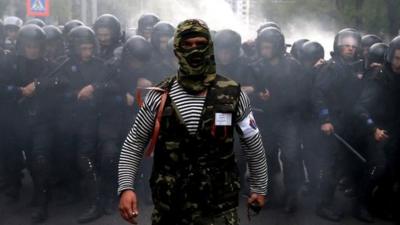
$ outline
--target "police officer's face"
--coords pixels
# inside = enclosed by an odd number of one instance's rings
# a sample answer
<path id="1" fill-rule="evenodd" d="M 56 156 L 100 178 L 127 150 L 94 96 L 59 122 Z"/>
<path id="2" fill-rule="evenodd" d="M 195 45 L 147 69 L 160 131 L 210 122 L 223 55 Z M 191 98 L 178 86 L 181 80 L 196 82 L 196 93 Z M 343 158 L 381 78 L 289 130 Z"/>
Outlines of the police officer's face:
<path id="1" fill-rule="evenodd" d="M 51 42 L 46 43 L 45 49 L 46 53 L 46 55 L 50 57 L 54 55 L 55 55 L 56 52 L 60 44 L 55 41 L 51 41 Z"/>
<path id="2" fill-rule="evenodd" d="M 34 60 L 35 60 L 41 57 L 41 52 L 40 48 L 37 44 L 33 43 L 26 43 L 24 47 L 24 55 L 27 59 Z"/>
<path id="3" fill-rule="evenodd" d="M 7 28 L 6 30 L 6 34 L 8 39 L 13 41 L 17 39 L 18 30 L 19 29 L 15 28 L 11 27 L 13 28 Z"/>
<path id="4" fill-rule="evenodd" d="M 96 31 L 96 35 L 100 45 L 104 47 L 107 46 L 111 45 L 112 33 L 109 28 L 98 28 Z"/>
<path id="5" fill-rule="evenodd" d="M 392 64 L 391 64 L 393 72 L 397 73 L 395 74 L 400 74 L 400 49 L 396 50 L 392 60 Z"/>
<path id="6" fill-rule="evenodd" d="M 144 29 L 143 33 L 143 37 L 147 40 L 150 40 L 151 38 L 152 33 L 152 29 L 153 28 L 149 27 L 145 29 Z"/>
<path id="7" fill-rule="evenodd" d="M 133 57 L 129 59 L 128 63 L 128 67 L 132 70 L 139 69 L 143 67 L 145 63 L 143 61 Z"/>
<path id="8" fill-rule="evenodd" d="M 86 43 L 88 44 L 84 44 L 80 45 L 79 49 L 80 51 L 80 56 L 82 61 L 85 62 L 89 61 L 92 57 L 94 53 L 94 45 L 92 44 Z"/>
<path id="9" fill-rule="evenodd" d="M 344 37 L 341 41 L 340 45 L 341 47 L 341 56 L 345 59 L 353 59 L 356 53 L 358 44 L 356 40 L 352 37 Z"/>
<path id="10" fill-rule="evenodd" d="M 260 53 L 263 58 L 268 59 L 272 59 L 274 56 L 274 47 L 272 43 L 266 42 L 262 42 L 260 45 Z"/>
<path id="11" fill-rule="evenodd" d="M 227 65 L 231 63 L 233 60 L 234 55 L 232 51 L 228 49 L 219 49 L 216 53 L 217 62 L 218 62 L 223 65 Z"/>
<path id="12" fill-rule="evenodd" d="M 160 39 L 160 50 L 165 51 L 166 51 L 168 47 L 168 43 L 170 39 L 168 36 L 162 36 Z"/>
<path id="13" fill-rule="evenodd" d="M 370 47 L 364 47 L 363 50 L 363 55 L 364 59 L 367 59 L 368 58 L 369 48 Z"/>

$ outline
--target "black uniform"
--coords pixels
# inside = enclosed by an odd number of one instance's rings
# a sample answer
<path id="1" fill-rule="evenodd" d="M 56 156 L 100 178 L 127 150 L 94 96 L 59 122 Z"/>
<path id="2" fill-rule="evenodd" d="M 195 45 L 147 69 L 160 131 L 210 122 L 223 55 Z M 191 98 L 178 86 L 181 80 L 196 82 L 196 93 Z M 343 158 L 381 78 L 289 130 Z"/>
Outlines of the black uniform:
<path id="1" fill-rule="evenodd" d="M 386 210 L 389 210 L 391 206 L 398 206 L 398 192 L 395 199 L 393 199 L 392 190 L 393 184 L 399 181 L 399 164 L 400 156 L 399 152 L 400 120 L 400 76 L 392 71 L 388 63 L 382 70 L 376 69 L 367 82 L 356 107 L 356 112 L 361 118 L 364 126 L 369 132 L 369 136 L 367 150 L 368 161 L 365 172 L 360 180 L 361 185 L 360 201 L 365 204 L 370 203 L 370 195 L 373 189 L 379 184 L 379 192 L 385 196 L 378 207 L 382 207 Z M 387 131 L 389 139 L 379 142 L 375 141 L 374 136 L 376 128 Z M 386 178 L 383 182 L 379 182 L 387 168 Z"/>
<path id="2" fill-rule="evenodd" d="M 91 84 L 95 86 L 106 78 L 106 68 L 101 60 L 94 58 L 91 61 L 82 63 L 72 59 L 65 65 L 58 75 L 62 88 L 62 93 L 58 115 L 59 128 L 63 135 L 59 136 L 64 144 L 59 144 L 67 149 L 59 150 L 64 154 L 77 153 L 79 166 L 81 171 L 87 180 L 93 182 L 96 180 L 94 172 L 93 164 L 96 152 L 97 136 L 98 112 L 97 108 L 98 102 L 98 98 L 94 98 L 86 101 L 81 101 L 77 100 L 77 93 L 84 87 Z"/>
<path id="3" fill-rule="evenodd" d="M 330 123 L 334 125 L 335 132 L 343 137 L 354 146 L 359 146 L 359 141 L 363 139 L 365 134 L 360 131 L 358 123 L 353 111 L 354 105 L 359 97 L 362 90 L 363 84 L 361 70 L 362 72 L 362 61 L 357 60 L 351 63 L 345 63 L 343 59 L 336 55 L 334 55 L 321 70 L 317 76 L 315 81 L 313 97 L 313 103 L 319 118 L 320 124 Z M 336 187 L 338 172 L 343 172 L 343 160 L 353 160 L 352 156 L 348 156 L 345 150 L 334 137 L 325 135 L 322 140 L 325 154 L 321 159 L 322 168 L 321 185 L 321 206 L 331 206 L 334 193 Z"/>
<path id="4" fill-rule="evenodd" d="M 298 54 L 299 60 L 304 70 L 304 76 L 301 83 L 302 90 L 301 91 L 301 115 L 300 124 L 302 144 L 302 155 L 305 167 L 307 171 L 307 177 L 304 189 L 303 188 L 304 194 L 310 194 L 317 189 L 317 187 L 319 176 L 319 170 L 320 166 L 318 165 L 319 161 L 319 144 L 321 133 L 319 130 L 319 124 L 315 113 L 312 101 L 312 93 L 313 87 L 316 77 L 324 63 L 319 60 L 324 59 L 324 49 L 320 43 L 309 41 L 302 44 Z"/>
<path id="5" fill-rule="evenodd" d="M 69 35 L 69 40 L 71 52 L 68 60 L 57 73 L 56 76 L 59 80 L 60 92 L 58 103 L 59 103 L 57 115 L 58 131 L 57 137 L 61 140 L 58 140 L 59 150 L 58 156 L 65 159 L 63 162 L 67 164 L 62 166 L 64 170 L 64 176 L 69 178 L 70 183 L 76 182 L 75 174 L 71 170 L 73 167 L 72 163 L 76 162 L 86 188 L 85 193 L 89 200 L 89 210 L 79 217 L 78 222 L 88 222 L 98 218 L 102 213 L 100 201 L 98 175 L 96 169 L 98 122 L 98 117 L 100 97 L 107 87 L 103 84 L 107 77 L 108 70 L 103 61 L 93 56 L 84 62 L 79 56 L 79 47 L 83 44 L 96 44 L 94 32 L 89 28 L 84 26 L 80 26 L 73 29 Z M 93 97 L 85 100 L 78 99 L 78 95 L 81 90 L 90 85 L 94 88 Z"/>
<path id="6" fill-rule="evenodd" d="M 271 96 L 269 100 L 264 103 L 260 103 L 264 112 L 262 123 L 266 123 L 261 128 L 265 134 L 265 145 L 269 145 L 270 153 L 267 157 L 270 161 L 270 171 L 275 174 L 279 172 L 278 155 L 279 148 L 281 149 L 283 164 L 284 162 L 284 182 L 287 190 L 287 194 L 291 195 L 295 195 L 300 185 L 301 169 L 299 151 L 298 127 L 300 108 L 300 101 L 299 94 L 300 89 L 299 82 L 302 76 L 301 72 L 301 68 L 298 62 L 289 56 L 283 56 L 277 65 L 271 65 L 270 63 L 263 61 L 259 63 L 256 69 L 257 77 L 257 91 L 261 92 L 267 89 Z"/>
<path id="7" fill-rule="evenodd" d="M 43 58 L 34 59 L 29 59 L 21 55 L 16 56 L 10 56 L 5 59 L 6 66 L 2 72 L 2 91 L 1 95 L 4 99 L 2 108 L 2 114 L 1 118 L 4 119 L 2 128 L 8 132 L 2 139 L 4 142 L 2 147 L 7 151 L 9 157 L 5 162 L 11 190 L 15 197 L 18 197 L 18 193 L 20 185 L 22 162 L 22 151 L 24 151 L 27 158 L 27 165 L 31 172 L 35 188 L 34 198 L 37 209 L 32 215 L 33 221 L 42 221 L 46 219 L 47 215 L 47 207 L 49 191 L 49 179 L 51 168 L 50 164 L 52 152 L 52 149 L 55 102 L 54 95 L 51 88 L 56 82 L 47 76 L 54 67 L 48 61 Z M 35 94 L 31 97 L 23 97 L 21 88 L 33 82 L 35 86 Z M 35 25 L 27 25 L 21 29 L 21 34 L 26 31 L 39 30 L 43 36 L 44 41 L 44 32 Z"/>

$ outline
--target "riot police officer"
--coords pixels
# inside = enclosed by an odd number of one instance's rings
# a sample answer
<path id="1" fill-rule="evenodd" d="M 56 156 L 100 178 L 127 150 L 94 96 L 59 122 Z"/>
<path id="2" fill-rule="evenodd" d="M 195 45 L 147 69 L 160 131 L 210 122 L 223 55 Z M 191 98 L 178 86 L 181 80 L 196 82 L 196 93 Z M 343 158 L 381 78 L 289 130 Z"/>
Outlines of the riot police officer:
<path id="1" fill-rule="evenodd" d="M 269 150 L 267 153 L 267 159 L 270 166 L 269 174 L 271 181 L 270 198 L 272 202 L 279 203 L 281 199 L 278 196 L 274 185 L 277 175 L 280 171 L 278 159 L 278 153 L 280 148 L 282 158 L 285 190 L 284 211 L 288 213 L 294 212 L 297 207 L 297 194 L 299 190 L 301 182 L 301 159 L 300 159 L 298 126 L 300 113 L 300 84 L 303 76 L 300 64 L 292 57 L 286 54 L 285 38 L 281 31 L 275 28 L 269 28 L 264 29 L 260 32 L 256 40 L 257 47 L 260 60 L 254 67 L 256 74 L 256 90 L 258 94 L 258 103 L 263 111 L 263 120 L 261 120 L 261 131 L 265 134 L 264 142 Z"/>
<path id="2" fill-rule="evenodd" d="M 82 178 L 85 189 L 85 194 L 88 198 L 88 208 L 78 218 L 78 223 L 84 223 L 92 221 L 100 217 L 103 213 L 100 199 L 98 177 L 95 161 L 96 157 L 97 132 L 98 124 L 98 96 L 100 96 L 104 87 L 103 84 L 107 77 L 107 69 L 103 62 L 95 57 L 95 53 L 98 48 L 97 42 L 94 31 L 90 28 L 85 26 L 79 26 L 72 29 L 68 35 L 69 53 L 69 57 L 62 68 L 57 74 L 61 89 L 61 94 L 59 102 L 58 123 L 58 134 L 59 156 L 64 157 L 64 177 L 68 177 L 71 183 L 76 182 L 76 178 L 71 171 L 75 161 Z"/>
<path id="3" fill-rule="evenodd" d="M 361 92 L 364 65 L 360 59 L 361 49 L 361 34 L 355 29 L 348 28 L 342 30 L 335 35 L 334 46 L 334 51 L 330 60 L 321 69 L 316 77 L 314 85 L 313 104 L 318 115 L 320 126 L 320 130 L 324 133 L 322 146 L 324 150 L 325 155 L 321 157 L 322 172 L 319 201 L 316 213 L 323 218 L 334 221 L 339 221 L 342 216 L 341 211 L 333 207 L 333 199 L 337 183 L 337 176 L 349 173 L 349 166 L 354 158 L 350 158 L 343 147 L 335 138 L 334 134 L 338 134 L 355 146 L 359 146 L 364 139 L 365 133 L 361 132 L 354 114 L 353 107 Z M 361 216 L 364 210 L 358 207 L 356 214 Z"/>
<path id="4" fill-rule="evenodd" d="M 97 18 L 93 26 L 93 30 L 95 31 L 97 39 L 99 43 L 99 58 L 100 58 L 107 62 L 113 58 L 113 54 L 115 49 L 121 45 L 121 40 L 122 36 L 121 27 L 120 21 L 114 15 L 108 14 L 103 14 Z"/>
<path id="5" fill-rule="evenodd" d="M 369 49 L 372 45 L 377 43 L 381 43 L 384 41 L 379 36 L 372 34 L 367 34 L 363 36 L 362 37 L 361 43 L 362 47 L 362 57 L 365 61 L 366 60 L 368 55 Z"/>
<path id="6" fill-rule="evenodd" d="M 64 38 L 61 30 L 57 27 L 53 25 L 50 25 L 43 27 L 43 31 L 44 30 L 46 35 L 45 56 L 47 59 L 55 63 L 57 63 L 65 59 L 66 55 L 65 51 Z"/>
<path id="7" fill-rule="evenodd" d="M 139 18 L 138 23 L 137 32 L 136 34 L 141 36 L 145 38 L 146 40 L 150 41 L 154 25 L 160 22 L 160 18 L 157 15 L 149 13 L 150 14 L 144 14 Z"/>
<path id="8" fill-rule="evenodd" d="M 301 92 L 302 104 L 302 110 L 300 124 L 302 143 L 303 144 L 302 153 L 304 165 L 307 171 L 307 179 L 302 193 L 306 195 L 314 193 L 317 189 L 318 185 L 320 167 L 319 162 L 320 143 L 321 135 L 318 128 L 318 121 L 315 115 L 312 99 L 312 91 L 316 76 L 325 63 L 324 56 L 325 52 L 323 47 L 320 43 L 312 41 L 306 41 L 302 46 L 298 56 L 299 61 L 304 69 L 304 78 L 302 81 L 302 87 L 303 91 Z"/>
<path id="9" fill-rule="evenodd" d="M 134 99 L 136 92 L 139 78 L 144 79 L 153 74 L 146 72 L 149 67 L 148 63 L 151 57 L 152 49 L 150 43 L 140 36 L 134 36 L 125 43 L 119 60 L 114 62 L 111 66 L 112 73 L 104 83 L 107 88 L 100 96 L 99 111 L 100 116 L 99 120 L 98 135 L 98 165 L 101 181 L 101 193 L 103 200 L 104 210 L 106 214 L 110 214 L 115 210 L 114 204 L 116 199 L 115 190 L 117 181 L 116 177 L 117 163 L 123 140 L 128 134 L 130 126 L 133 122 L 132 119 L 138 109 Z M 148 186 L 146 182 L 139 182 L 143 188 Z M 144 174 L 149 174 L 151 169 L 148 169 Z M 144 180 L 150 176 L 144 176 Z"/>
<path id="10" fill-rule="evenodd" d="M 7 89 L 5 96 L 9 101 L 8 118 L 11 122 L 11 126 L 9 132 L 12 136 L 8 140 L 8 148 L 12 149 L 15 153 L 10 153 L 10 158 L 7 163 L 10 174 L 15 183 L 13 187 L 16 197 L 18 194 L 19 171 L 18 164 L 12 155 L 19 154 L 18 158 L 22 157 L 21 153 L 22 149 L 27 157 L 27 165 L 31 172 L 34 185 L 34 203 L 35 207 L 32 217 L 32 222 L 41 222 L 47 219 L 47 207 L 49 196 L 49 186 L 50 162 L 52 143 L 52 133 L 54 118 L 54 95 L 47 90 L 55 84 L 47 76 L 50 72 L 52 68 L 50 64 L 44 57 L 45 42 L 46 38 L 45 33 L 41 27 L 31 24 L 22 27 L 18 33 L 17 42 L 17 56 L 10 55 L 10 58 L 6 59 L 7 63 L 3 71 L 8 78 Z"/>
<path id="11" fill-rule="evenodd" d="M 398 139 L 399 135 L 399 106 L 398 102 L 400 94 L 400 82 L 399 78 L 400 70 L 400 37 L 396 37 L 390 43 L 386 55 L 383 68 L 379 69 L 367 79 L 366 85 L 356 106 L 356 112 L 363 122 L 364 129 L 368 130 L 368 144 L 366 154 L 368 161 L 364 168 L 360 182 L 361 187 L 357 202 L 365 208 L 371 204 L 371 194 L 373 189 L 379 184 L 377 193 L 383 193 L 383 199 L 373 208 L 381 213 L 386 210 L 393 212 L 398 222 L 399 217 L 395 213 L 394 209 L 398 204 L 398 199 L 399 195 L 398 190 L 394 191 L 393 186 L 399 179 L 398 167 L 399 159 L 398 149 L 399 145 Z M 360 219 L 362 219 L 367 222 L 374 222 L 372 217 L 366 209 Z M 389 176 L 382 181 L 382 177 L 386 171 Z"/>
<path id="12" fill-rule="evenodd" d="M 4 49 L 9 51 L 11 52 L 15 52 L 15 48 L 17 35 L 18 31 L 21 27 L 23 25 L 23 21 L 20 18 L 12 16 L 13 17 L 6 17 L 4 21 L 4 27 L 6 36 L 5 38 Z"/>
<path id="13" fill-rule="evenodd" d="M 153 51 L 151 63 L 155 68 L 155 73 L 151 80 L 157 83 L 164 79 L 168 76 L 176 72 L 176 66 L 174 63 L 174 59 L 175 57 L 172 51 L 168 48 L 168 44 L 169 40 L 173 37 L 175 31 L 175 27 L 171 23 L 163 21 L 159 21 L 153 28 L 151 39 L 151 43 L 153 47 Z"/>

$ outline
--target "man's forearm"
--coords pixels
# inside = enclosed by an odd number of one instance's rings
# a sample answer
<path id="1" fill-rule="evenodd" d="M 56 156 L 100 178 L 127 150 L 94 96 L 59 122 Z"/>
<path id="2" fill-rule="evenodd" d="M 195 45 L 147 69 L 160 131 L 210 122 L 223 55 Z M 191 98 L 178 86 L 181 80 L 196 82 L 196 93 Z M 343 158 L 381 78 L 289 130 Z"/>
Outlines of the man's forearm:
<path id="1" fill-rule="evenodd" d="M 130 189 L 133 190 L 134 188 L 134 184 L 140 165 L 140 163 L 143 157 L 144 151 L 149 139 L 152 132 L 154 123 L 155 116 L 146 106 L 140 110 L 136 118 L 135 122 L 124 143 L 120 157 L 118 169 L 118 181 L 119 185 L 118 190 L 118 194 L 121 194 L 122 191 Z"/>
<path id="2" fill-rule="evenodd" d="M 245 137 L 240 138 L 241 147 L 245 154 L 248 164 L 250 175 L 249 179 L 250 187 L 250 192 L 253 193 L 265 195 L 267 192 L 267 187 L 268 179 L 266 158 L 265 151 L 262 142 L 260 133 L 258 133 L 250 137 L 243 138 Z"/>

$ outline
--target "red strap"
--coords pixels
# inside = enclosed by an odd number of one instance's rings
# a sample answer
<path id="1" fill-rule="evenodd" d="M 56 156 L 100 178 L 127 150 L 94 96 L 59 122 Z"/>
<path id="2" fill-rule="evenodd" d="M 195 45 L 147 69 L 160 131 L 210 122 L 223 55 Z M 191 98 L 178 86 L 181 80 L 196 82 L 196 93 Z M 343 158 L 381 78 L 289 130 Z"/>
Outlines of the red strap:
<path id="1" fill-rule="evenodd" d="M 143 102 L 141 95 L 141 89 L 137 89 L 136 92 L 136 97 L 137 103 L 140 109 L 142 107 L 144 103 Z"/>
<path id="2" fill-rule="evenodd" d="M 163 92 L 162 96 L 161 94 L 161 99 L 157 114 L 156 113 L 156 118 L 154 127 L 152 137 L 145 153 L 145 156 L 150 157 L 154 151 L 158 138 L 161 126 L 161 121 L 163 113 L 165 106 L 166 101 L 168 96 L 168 92 L 165 90 L 161 89 Z"/>
<path id="3" fill-rule="evenodd" d="M 215 123 L 214 123 L 211 128 L 211 135 L 214 137 L 216 137 L 216 128 Z"/>
<path id="4" fill-rule="evenodd" d="M 149 87 L 145 88 L 137 88 L 136 93 L 136 97 L 137 103 L 140 109 L 143 106 L 144 102 L 142 98 L 142 90 L 154 90 L 162 92 L 165 92 L 165 90 L 161 88 L 155 87 Z"/>

